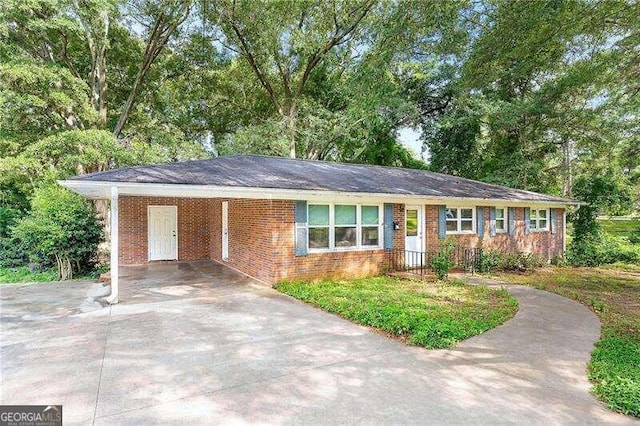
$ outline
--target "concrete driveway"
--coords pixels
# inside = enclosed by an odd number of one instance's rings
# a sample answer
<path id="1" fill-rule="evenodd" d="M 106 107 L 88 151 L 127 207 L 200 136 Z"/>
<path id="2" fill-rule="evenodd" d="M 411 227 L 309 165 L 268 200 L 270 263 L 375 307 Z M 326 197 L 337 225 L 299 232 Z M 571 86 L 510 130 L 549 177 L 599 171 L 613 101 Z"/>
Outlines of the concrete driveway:
<path id="1" fill-rule="evenodd" d="M 553 294 L 522 287 L 511 288 L 520 303 L 520 311 L 509 323 L 462 343 L 457 349 L 431 351 L 404 345 L 292 299 L 212 262 L 191 262 L 125 269 L 121 287 L 121 305 L 103 308 L 93 303 L 91 296 L 102 290 L 100 285 L 87 282 L 0 286 L 2 404 L 62 404 L 65 424 L 245 423 L 476 424 L 535 424 L 636 423 L 630 418 L 609 412 L 589 394 L 585 366 L 600 330 L 597 318 L 583 306 Z"/>

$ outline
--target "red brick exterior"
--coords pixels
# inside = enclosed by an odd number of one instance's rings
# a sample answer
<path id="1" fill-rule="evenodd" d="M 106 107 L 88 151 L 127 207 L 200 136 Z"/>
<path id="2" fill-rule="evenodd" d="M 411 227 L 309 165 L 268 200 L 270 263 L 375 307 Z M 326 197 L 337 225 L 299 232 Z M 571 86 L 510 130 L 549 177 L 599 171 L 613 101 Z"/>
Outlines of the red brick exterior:
<path id="1" fill-rule="evenodd" d="M 135 264 L 146 263 L 148 258 L 147 244 L 148 234 L 147 206 L 152 205 L 178 206 L 178 260 L 212 259 L 226 264 L 263 282 L 273 284 L 283 280 L 360 277 L 381 274 L 389 264 L 387 254 L 381 249 L 354 251 L 337 251 L 325 253 L 310 253 L 305 256 L 296 256 L 294 237 L 294 200 L 273 200 L 130 197 L 120 197 L 119 204 L 120 264 Z M 534 252 L 548 259 L 563 252 L 563 210 L 557 208 L 555 235 L 548 231 L 524 234 L 524 208 L 516 209 L 517 224 L 515 237 L 503 233 L 491 238 L 489 231 L 489 207 L 485 211 L 485 234 L 482 243 L 485 248 L 493 248 L 503 251 L 515 251 Z M 426 205 L 424 219 L 426 251 L 436 251 L 441 241 L 438 237 L 438 206 Z M 223 200 L 229 202 L 229 258 L 224 263 L 221 257 L 221 221 Z M 394 249 L 404 250 L 404 205 L 394 204 L 394 220 L 401 229 L 394 231 Z M 474 247 L 481 243 L 478 235 L 455 235 L 456 241 L 462 245 Z"/>
<path id="2" fill-rule="evenodd" d="M 481 244 L 484 249 L 493 249 L 503 252 L 517 252 L 534 253 L 547 260 L 563 253 L 564 223 L 563 217 L 565 209 L 556 209 L 556 216 L 554 234 L 550 230 L 544 231 L 533 231 L 526 235 L 525 231 L 524 208 L 516 208 L 516 220 L 515 235 L 511 236 L 506 233 L 498 233 L 494 236 L 490 236 L 490 207 L 484 207 L 484 238 L 479 238 L 478 234 L 451 235 L 458 245 L 469 247 L 477 247 Z M 441 241 L 438 237 L 438 206 L 428 205 L 425 206 L 426 251 L 431 252 L 437 251 Z"/>
<path id="3" fill-rule="evenodd" d="M 211 215 L 213 200 L 207 199 L 189 198 L 136 197 L 124 196 L 119 198 L 119 263 L 124 264 L 140 264 L 148 261 L 148 217 L 147 206 L 177 206 L 178 236 L 178 260 L 198 260 L 210 258 L 210 237 Z"/>

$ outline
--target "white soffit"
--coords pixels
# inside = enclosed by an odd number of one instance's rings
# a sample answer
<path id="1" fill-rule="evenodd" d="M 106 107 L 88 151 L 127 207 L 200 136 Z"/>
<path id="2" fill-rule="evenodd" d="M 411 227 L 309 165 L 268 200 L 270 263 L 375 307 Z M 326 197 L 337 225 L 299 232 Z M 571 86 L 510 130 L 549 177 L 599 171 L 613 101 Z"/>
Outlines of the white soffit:
<path id="1" fill-rule="evenodd" d="M 161 184 L 114 182 L 96 181 L 64 180 L 57 183 L 90 199 L 110 199 L 111 187 L 117 187 L 120 196 L 144 196 L 167 197 L 202 198 L 234 198 L 288 200 L 299 200 L 333 202 L 377 202 L 432 204 L 456 206 L 528 206 L 535 205 L 564 208 L 569 204 L 555 203 L 546 201 L 473 198 L 429 197 L 423 195 L 346 192 L 307 190 L 297 190 L 270 188 L 230 187 L 201 185 Z"/>

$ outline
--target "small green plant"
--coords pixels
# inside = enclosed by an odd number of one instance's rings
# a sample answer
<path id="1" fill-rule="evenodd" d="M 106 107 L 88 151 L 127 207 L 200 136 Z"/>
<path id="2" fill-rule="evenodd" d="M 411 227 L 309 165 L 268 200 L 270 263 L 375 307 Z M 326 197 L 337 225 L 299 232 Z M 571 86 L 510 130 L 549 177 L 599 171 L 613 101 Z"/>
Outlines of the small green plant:
<path id="1" fill-rule="evenodd" d="M 440 280 L 446 280 L 448 276 L 449 272 L 455 263 L 453 257 L 455 246 L 453 242 L 449 240 L 450 241 L 445 241 L 433 257 L 431 261 L 431 267 L 436 276 Z"/>
<path id="2" fill-rule="evenodd" d="M 504 255 L 499 251 L 491 249 L 487 249 L 482 251 L 480 258 L 479 272 L 484 273 L 490 273 L 498 270 L 502 265 L 504 261 Z"/>
<path id="3" fill-rule="evenodd" d="M 606 308 L 606 303 L 592 297 L 589 299 L 589 303 L 595 311 L 601 312 L 605 312 Z"/>

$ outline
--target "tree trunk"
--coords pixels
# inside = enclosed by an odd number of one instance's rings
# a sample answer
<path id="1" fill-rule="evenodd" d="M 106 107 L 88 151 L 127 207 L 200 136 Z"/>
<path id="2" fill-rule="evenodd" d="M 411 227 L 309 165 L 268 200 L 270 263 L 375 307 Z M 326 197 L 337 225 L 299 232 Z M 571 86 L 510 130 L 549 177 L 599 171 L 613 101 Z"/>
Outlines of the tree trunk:
<path id="1" fill-rule="evenodd" d="M 65 281 L 66 280 L 72 279 L 73 275 L 73 270 L 72 266 L 71 261 L 68 256 L 64 255 L 55 254 L 56 264 L 57 264 L 58 276 L 59 280 Z"/>
<path id="2" fill-rule="evenodd" d="M 285 116 L 286 124 L 286 130 L 289 141 L 289 154 L 290 158 L 296 158 L 297 151 L 296 150 L 296 138 L 297 110 L 295 107 L 291 107 L 286 118 Z"/>
<path id="3" fill-rule="evenodd" d="M 563 196 L 567 197 L 571 197 L 572 191 L 573 178 L 571 160 L 572 153 L 571 144 L 571 139 L 566 139 L 563 144 L 563 172 L 564 176 L 563 189 Z"/>
<path id="4" fill-rule="evenodd" d="M 119 137 L 129 117 L 130 113 L 134 106 L 147 74 L 151 66 L 166 46 L 170 38 L 176 31 L 179 26 L 188 16 L 190 9 L 190 1 L 184 1 L 180 2 L 176 2 L 176 7 L 172 8 L 165 8 L 156 18 L 145 47 L 143 60 L 138 69 L 135 81 L 120 115 L 113 133 L 117 137 Z"/>
<path id="5" fill-rule="evenodd" d="M 99 116 L 99 123 L 101 128 L 106 127 L 107 121 L 107 91 L 106 68 L 106 52 L 104 48 L 103 49 L 96 59 L 96 67 L 94 71 L 94 98 L 97 97 L 97 100 L 94 106 L 98 112 Z"/>
<path id="6" fill-rule="evenodd" d="M 107 101 L 106 54 L 108 43 L 108 32 L 110 23 L 109 14 L 109 10 L 105 8 L 97 11 L 97 21 L 94 17 L 92 10 L 87 10 L 88 6 L 84 2 L 82 6 L 78 0 L 74 0 L 73 4 L 77 15 L 86 35 L 92 60 L 91 79 L 91 102 L 93 107 L 98 113 L 100 126 L 104 128 L 107 122 Z"/>

